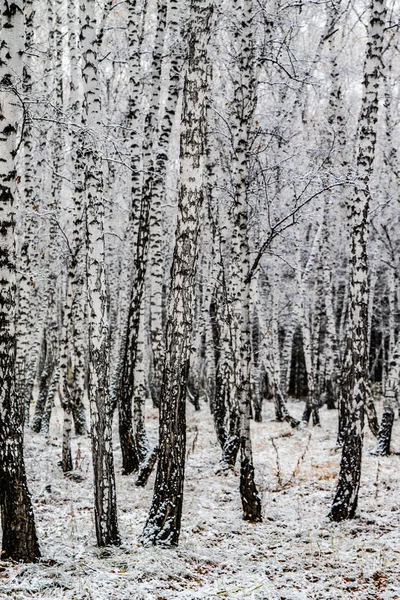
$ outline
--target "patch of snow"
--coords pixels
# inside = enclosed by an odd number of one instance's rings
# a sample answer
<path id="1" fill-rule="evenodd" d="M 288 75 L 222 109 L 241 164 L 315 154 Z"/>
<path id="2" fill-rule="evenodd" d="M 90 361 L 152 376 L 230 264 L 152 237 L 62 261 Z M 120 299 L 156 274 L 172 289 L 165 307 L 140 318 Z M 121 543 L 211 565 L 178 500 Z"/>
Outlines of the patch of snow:
<path id="1" fill-rule="evenodd" d="M 264 522 L 255 526 L 241 520 L 238 470 L 215 474 L 221 456 L 207 404 L 197 414 L 188 406 L 188 458 L 181 543 L 177 549 L 143 548 L 139 541 L 151 502 L 154 474 L 145 490 L 134 486 L 135 476 L 122 477 L 116 427 L 114 432 L 118 507 L 122 547 L 100 550 L 95 545 L 92 480 L 89 437 L 73 440 L 73 457 L 79 451 L 79 477 L 64 478 L 58 463 L 61 457 L 61 417 L 53 418 L 50 438 L 26 431 L 26 460 L 43 558 L 39 564 L 16 565 L 0 561 L 0 598 L 18 600 L 208 600 L 221 598 L 259 600 L 393 600 L 400 599 L 400 539 L 399 528 L 400 506 L 400 455 L 378 458 L 367 453 L 375 446 L 375 439 L 366 431 L 363 469 L 358 518 L 341 524 L 332 523 L 326 518 L 334 493 L 341 451 L 335 448 L 337 412 L 321 409 L 321 428 L 293 431 L 288 424 L 272 422 L 273 406 L 265 404 L 263 423 L 252 423 L 256 480 L 262 497 Z M 157 437 L 157 412 L 148 408 L 147 421 L 150 440 L 154 443 Z M 290 413 L 300 419 L 303 404 L 289 403 Z M 393 433 L 394 444 L 400 437 L 400 422 L 396 420 Z"/>

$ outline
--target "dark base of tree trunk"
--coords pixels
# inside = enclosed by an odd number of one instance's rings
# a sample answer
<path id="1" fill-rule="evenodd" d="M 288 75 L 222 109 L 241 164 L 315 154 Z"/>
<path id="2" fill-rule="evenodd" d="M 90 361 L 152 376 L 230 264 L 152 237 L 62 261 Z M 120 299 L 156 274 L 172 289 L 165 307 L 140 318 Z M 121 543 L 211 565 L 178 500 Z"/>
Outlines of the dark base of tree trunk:
<path id="1" fill-rule="evenodd" d="M 224 393 L 224 387 L 223 382 L 217 371 L 216 388 L 216 392 L 214 398 L 212 409 L 212 413 L 214 421 L 215 429 L 218 441 L 222 450 L 226 444 L 227 436 L 225 424 L 227 400 Z"/>
<path id="2" fill-rule="evenodd" d="M 282 422 L 284 421 L 284 417 L 283 413 L 280 399 L 277 396 L 274 401 L 275 413 L 275 420 L 278 422 Z"/>
<path id="3" fill-rule="evenodd" d="M 66 455 L 62 457 L 61 466 L 62 472 L 64 473 L 68 473 L 72 471 L 73 469 L 73 464 L 71 450 L 69 449 L 70 450 L 64 454 Z"/>
<path id="4" fill-rule="evenodd" d="M 254 421 L 260 423 L 262 422 L 262 402 L 260 398 L 258 399 L 253 401 L 253 411 Z"/>
<path id="5" fill-rule="evenodd" d="M 306 407 L 303 413 L 301 420 L 302 423 L 306 426 L 308 425 L 311 417 L 312 417 L 312 422 L 313 426 L 319 426 L 320 424 L 319 410 L 317 407 L 310 405 L 306 405 Z"/>
<path id="6" fill-rule="evenodd" d="M 35 433 L 39 433 L 41 432 L 42 422 L 42 415 L 35 415 L 33 419 L 32 420 L 31 428 Z"/>
<path id="7" fill-rule="evenodd" d="M 236 407 L 232 407 L 229 416 L 229 428 L 226 436 L 226 440 L 224 445 L 220 465 L 221 463 L 222 471 L 234 467 L 236 462 L 240 446 L 239 422 L 240 422 L 238 413 Z"/>
<path id="8" fill-rule="evenodd" d="M 51 384 L 54 377 L 54 366 L 50 364 L 46 366 L 46 367 L 40 378 L 39 387 L 39 392 L 31 427 L 35 433 L 40 433 L 42 430 L 42 421 L 45 410 L 48 403 L 48 398 L 50 391 Z"/>
<path id="9" fill-rule="evenodd" d="M 155 466 L 157 459 L 159 451 L 159 447 L 157 445 L 148 455 L 145 461 L 141 465 L 139 471 L 138 476 L 135 482 L 135 486 L 140 487 L 145 487 L 152 472 Z"/>
<path id="10" fill-rule="evenodd" d="M 149 519 L 146 524 L 144 533 L 140 539 L 142 545 L 146 547 L 153 546 L 159 546 L 165 548 L 177 547 L 179 543 L 180 528 L 172 527 L 166 515 L 162 515 L 156 519 Z"/>
<path id="11" fill-rule="evenodd" d="M 153 545 L 164 547 L 174 547 L 178 545 L 180 535 L 183 500 L 183 487 L 180 494 L 176 494 L 176 489 L 170 494 L 165 488 L 160 490 L 157 479 L 164 479 L 163 475 L 160 476 L 161 467 L 159 462 L 157 473 L 153 501 L 148 519 L 145 525 L 141 539 L 141 542 L 145 547 Z"/>
<path id="12" fill-rule="evenodd" d="M 326 405 L 328 410 L 332 410 L 336 409 L 336 406 L 335 397 L 333 384 L 331 380 L 326 381 Z"/>
<path id="13" fill-rule="evenodd" d="M 25 388 L 23 401 L 24 409 L 24 422 L 27 427 L 30 423 L 30 408 L 33 402 L 33 396 L 34 380 L 32 380 L 27 383 Z"/>
<path id="14" fill-rule="evenodd" d="M 200 409 L 200 395 L 199 391 L 197 387 L 193 382 L 189 381 L 187 388 L 187 397 L 190 402 L 194 407 L 195 411 L 199 411 Z"/>
<path id="15" fill-rule="evenodd" d="M 386 408 L 383 413 L 381 423 L 379 428 L 377 445 L 376 449 L 371 453 L 378 456 L 388 456 L 390 453 L 390 447 L 392 431 L 394 419 L 394 412 L 392 408 Z"/>
<path id="16" fill-rule="evenodd" d="M 127 435 L 125 431 L 122 434 L 120 428 L 120 438 L 122 458 L 122 475 L 129 475 L 138 471 L 139 467 L 139 461 L 138 454 L 133 434 L 131 431 Z"/>
<path id="17" fill-rule="evenodd" d="M 46 404 L 47 394 L 46 397 L 42 399 L 38 399 L 36 404 L 35 411 L 31 424 L 31 429 L 36 433 L 40 433 L 42 430 L 42 423 Z"/>
<path id="18" fill-rule="evenodd" d="M 358 495 L 360 483 L 363 435 L 356 432 L 353 424 L 353 428 L 349 430 L 344 440 L 338 482 L 334 500 L 329 515 L 330 520 L 337 522 L 354 518 L 358 502 Z M 361 428 L 361 425 L 357 425 Z"/>
<path id="19" fill-rule="evenodd" d="M 306 406 L 305 410 L 303 412 L 301 419 L 301 423 L 306 426 L 310 423 L 309 422 L 311 415 L 311 407 Z"/>
<path id="20" fill-rule="evenodd" d="M 3 497 L 3 503 L 1 508 L 2 528 L 3 532 L 1 557 L 4 559 L 10 559 L 23 562 L 36 562 L 41 556 L 36 532 L 30 496 L 25 482 L 13 480 L 8 482 L 2 491 Z"/>
<path id="21" fill-rule="evenodd" d="M 243 514 L 243 519 L 252 522 L 262 522 L 261 506 L 261 502 L 254 480 L 254 468 L 247 459 L 243 458 L 241 461 L 240 482 L 240 493 L 242 502 Z"/>
<path id="22" fill-rule="evenodd" d="M 129 475 L 138 471 L 139 467 L 139 462 L 136 450 L 133 444 L 124 447 L 122 454 L 122 475 Z M 122 444 L 121 447 L 122 450 Z"/>
<path id="23" fill-rule="evenodd" d="M 291 416 L 287 408 L 285 400 L 282 395 L 280 391 L 278 391 L 275 398 L 275 410 L 276 420 L 279 422 L 287 421 L 293 429 L 299 427 L 300 423 L 298 420 Z"/>
<path id="24" fill-rule="evenodd" d="M 152 394 L 152 405 L 154 409 L 158 409 L 160 408 L 160 404 L 159 397 L 155 395 Z"/>
<path id="25" fill-rule="evenodd" d="M 116 514 L 110 514 L 109 517 L 107 527 L 107 532 L 101 531 L 101 525 L 97 510 L 95 504 L 95 516 L 96 528 L 97 546 L 100 548 L 111 546 L 121 546 L 121 539 L 119 534 L 117 521 Z"/>
<path id="26" fill-rule="evenodd" d="M 224 422 L 219 420 L 218 421 L 216 417 L 214 417 L 214 422 L 216 433 L 217 439 L 219 443 L 222 450 L 224 449 L 227 440 L 226 436 L 226 432 L 224 424 Z"/>
<path id="27" fill-rule="evenodd" d="M 320 421 L 319 410 L 318 408 L 314 408 L 312 411 L 312 418 L 313 426 L 320 426 Z"/>
<path id="28" fill-rule="evenodd" d="M 288 413 L 284 418 L 284 421 L 288 422 L 292 428 L 293 429 L 298 428 L 300 424 L 300 421 L 299 421 L 293 417 Z"/>

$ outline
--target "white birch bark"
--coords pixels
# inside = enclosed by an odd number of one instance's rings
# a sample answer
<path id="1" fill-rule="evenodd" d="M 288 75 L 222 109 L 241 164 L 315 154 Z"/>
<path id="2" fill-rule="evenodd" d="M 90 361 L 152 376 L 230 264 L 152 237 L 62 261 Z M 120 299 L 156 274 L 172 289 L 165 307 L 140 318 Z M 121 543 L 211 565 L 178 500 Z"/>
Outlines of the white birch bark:
<path id="1" fill-rule="evenodd" d="M 231 271 L 229 275 L 228 293 L 233 353 L 234 379 L 234 395 L 239 409 L 240 425 L 240 450 L 241 464 L 240 487 L 244 520 L 261 521 L 261 503 L 255 483 L 250 430 L 250 373 L 251 353 L 250 330 L 250 283 L 248 276 L 250 268 L 249 255 L 247 190 L 249 167 L 249 138 L 256 102 L 256 88 L 252 17 L 252 0 L 236 1 L 232 2 L 236 30 L 232 50 L 235 61 L 232 70 L 233 96 L 231 120 L 233 144 L 235 158 L 232 165 L 232 179 L 234 187 L 234 195 L 232 215 L 233 229 L 231 252 Z"/>
<path id="2" fill-rule="evenodd" d="M 398 341 L 390 360 L 384 395 L 383 412 L 379 429 L 376 449 L 373 453 L 379 456 L 386 456 L 390 454 L 390 446 L 394 417 L 394 409 L 396 405 L 399 392 L 400 368 L 400 345 Z"/>
<path id="3" fill-rule="evenodd" d="M 112 437 L 112 413 L 109 395 L 109 329 L 107 309 L 107 294 L 105 272 L 104 215 L 103 185 L 101 160 L 97 149 L 93 145 L 93 141 L 87 133 L 84 142 L 83 155 L 85 170 L 86 220 L 87 242 L 87 277 L 89 308 L 89 382 L 88 387 L 91 416 L 91 432 L 95 495 L 95 516 L 96 534 L 98 546 L 105 546 L 120 543 L 117 520 L 115 478 L 114 471 Z M 82 47 L 82 73 L 84 98 L 82 124 L 92 132 L 98 130 L 101 118 L 101 105 L 98 75 L 98 42 L 95 17 L 96 5 L 94 0 L 88 0 L 80 6 L 81 41 Z"/>
<path id="4" fill-rule="evenodd" d="M 205 125 L 207 80 L 206 75 L 212 8 L 209 0 L 191 0 L 190 31 L 188 38 L 188 63 L 184 85 L 180 148 L 180 186 L 175 248 L 171 273 L 171 287 L 169 303 L 166 338 L 167 342 L 160 405 L 160 451 L 153 500 L 142 538 L 145 544 L 173 546 L 178 544 L 181 524 L 186 445 L 186 424 L 185 405 L 189 370 L 190 350 L 194 311 L 194 286 L 196 274 L 200 215 L 203 198 L 203 175 L 205 156 Z"/>
<path id="5" fill-rule="evenodd" d="M 164 214 L 163 203 L 165 203 L 166 187 L 166 172 L 168 160 L 168 153 L 180 89 L 180 74 L 182 70 L 183 58 L 182 44 L 178 41 L 180 34 L 180 13 L 178 0 L 168 0 L 167 13 L 167 21 L 168 37 L 171 43 L 169 54 L 170 65 L 166 82 L 167 94 L 164 110 L 161 117 L 156 147 L 155 170 L 152 188 L 150 223 L 150 271 L 151 293 L 151 339 L 153 360 L 152 371 L 152 390 L 153 404 L 157 405 L 161 388 L 162 370 L 164 355 L 164 337 L 162 313 L 164 273 L 165 260 L 163 250 L 163 224 Z"/>
<path id="6" fill-rule="evenodd" d="M 135 393 L 135 371 L 137 359 L 141 308 L 148 259 L 151 195 L 154 173 L 153 149 L 157 128 L 161 86 L 160 83 L 166 20 L 166 0 L 159 0 L 157 7 L 157 27 L 152 66 L 152 92 L 150 106 L 145 119 L 142 163 L 144 172 L 143 184 L 141 188 L 140 205 L 139 209 L 133 204 L 131 208 L 131 220 L 135 211 L 139 214 L 134 262 L 135 266 L 135 271 L 131 286 L 127 319 L 126 337 L 123 346 L 121 376 L 118 397 L 119 421 L 119 428 L 124 474 L 128 475 L 138 468 L 137 443 L 133 438 L 132 413 L 132 399 Z M 135 202 L 136 195 L 131 202 Z"/>
<path id="7" fill-rule="evenodd" d="M 40 556 L 31 501 L 27 485 L 23 452 L 23 406 L 17 395 L 16 384 L 16 276 L 14 220 L 14 203 L 17 177 L 15 156 L 18 146 L 22 120 L 22 108 L 19 98 L 22 79 L 22 57 L 24 49 L 24 28 L 23 3 L 19 1 L 2 3 L 0 14 L 1 37 L 0 52 L 0 250 L 0 499 L 2 530 L 2 557 L 22 561 L 36 561 Z"/>
<path id="8" fill-rule="evenodd" d="M 368 294 L 367 235 L 370 197 L 369 185 L 374 161 L 377 131 L 379 82 L 382 68 L 382 51 L 386 12 L 386 0 L 372 0 L 368 39 L 364 68 L 363 95 L 359 123 L 358 151 L 356 164 L 358 180 L 354 190 L 353 198 L 347 202 L 347 219 L 349 230 L 350 254 L 349 306 L 348 332 L 343 374 L 343 401 L 348 414 L 344 435 L 344 441 L 337 487 L 329 518 L 336 521 L 353 518 L 357 507 L 360 482 L 364 423 L 364 413 L 368 390 L 368 359 L 367 352 Z"/>

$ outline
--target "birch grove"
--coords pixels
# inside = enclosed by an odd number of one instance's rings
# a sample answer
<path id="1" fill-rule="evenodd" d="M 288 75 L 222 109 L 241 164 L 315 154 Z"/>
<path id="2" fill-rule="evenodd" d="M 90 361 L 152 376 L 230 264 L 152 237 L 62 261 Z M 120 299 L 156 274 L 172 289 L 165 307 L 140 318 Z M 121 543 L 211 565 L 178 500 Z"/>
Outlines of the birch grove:
<path id="1" fill-rule="evenodd" d="M 73 531 L 78 509 L 73 495 L 85 489 L 91 521 L 84 550 L 96 543 L 101 557 L 122 556 L 134 531 L 143 556 L 151 556 L 148 546 L 173 547 L 215 535 L 194 512 L 211 511 L 212 502 L 224 502 L 241 521 L 241 532 L 266 532 L 278 519 L 273 502 L 284 512 L 286 490 L 300 490 L 306 477 L 321 466 L 309 450 L 318 440 L 332 471 L 318 480 L 326 527 L 335 532 L 360 515 L 364 525 L 369 486 L 374 486 L 376 505 L 391 488 L 398 450 L 400 360 L 399 43 L 400 8 L 394 0 L 311 0 L 290 4 L 277 0 L 83 0 L 0 0 L 0 495 L 2 548 L 0 561 L 35 562 L 48 554 L 43 512 L 62 494 L 52 480 L 71 482 L 71 496 L 67 497 Z M 47 455 L 46 469 L 39 474 L 35 457 Z M 298 521 L 307 502 L 299 491 L 297 501 Z M 282 453 L 292 443 L 301 448 L 298 456 Z M 365 462 L 377 469 L 373 480 L 363 472 Z M 203 504 L 191 494 L 203 485 Z"/>

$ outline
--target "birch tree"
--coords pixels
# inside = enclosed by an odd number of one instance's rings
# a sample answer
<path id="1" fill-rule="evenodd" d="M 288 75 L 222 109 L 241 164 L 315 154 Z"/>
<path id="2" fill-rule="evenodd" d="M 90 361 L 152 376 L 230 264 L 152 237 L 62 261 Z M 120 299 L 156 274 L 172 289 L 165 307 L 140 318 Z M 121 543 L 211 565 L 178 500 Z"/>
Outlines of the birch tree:
<path id="1" fill-rule="evenodd" d="M 368 390 L 367 349 L 368 305 L 368 275 L 367 252 L 368 215 L 370 200 L 369 186 L 374 161 L 377 132 L 379 83 L 382 67 L 382 51 L 386 11 L 386 0 L 372 0 L 367 47 L 364 68 L 363 95 L 359 123 L 359 132 L 357 162 L 357 181 L 352 199 L 347 201 L 347 220 L 349 231 L 350 254 L 348 331 L 342 379 L 342 393 L 348 416 L 346 426 L 337 487 L 329 517 L 336 522 L 354 517 L 357 506 L 360 482 L 364 423 L 364 413 Z"/>
<path id="2" fill-rule="evenodd" d="M 2 2 L 0 18 L 1 33 L 0 58 L 0 238 L 0 500 L 3 537 L 2 542 L 2 557 L 16 560 L 35 561 L 40 555 L 31 500 L 27 485 L 23 452 L 23 425 L 24 407 L 17 395 L 16 386 L 16 325 L 15 321 L 16 301 L 16 268 L 15 264 L 14 205 L 17 177 L 16 160 L 22 117 L 22 109 L 19 90 L 22 78 L 22 56 L 24 48 L 24 22 L 22 1 Z"/>
<path id="3" fill-rule="evenodd" d="M 186 419 L 185 408 L 189 369 L 194 308 L 194 287 L 196 272 L 199 220 L 203 197 L 203 171 L 205 156 L 205 129 L 207 74 L 207 47 L 210 36 L 212 6 L 209 0 L 192 0 L 190 7 L 190 29 L 187 40 L 188 50 L 187 68 L 184 82 L 180 145 L 180 183 L 177 224 L 173 260 L 171 271 L 171 283 L 166 334 L 166 349 L 160 403 L 159 445 L 160 449 L 153 500 L 142 538 L 145 545 L 174 546 L 178 544 L 181 526 L 186 444 Z"/>
<path id="4" fill-rule="evenodd" d="M 247 190 L 249 171 L 249 140 L 256 103 L 256 80 L 252 16 L 252 0 L 244 0 L 244 2 L 235 1 L 233 5 L 235 30 L 233 48 L 236 63 L 232 75 L 233 82 L 232 121 L 232 134 L 235 158 L 232 166 L 233 172 L 234 197 L 232 214 L 233 230 L 231 266 L 230 279 L 228 287 L 229 309 L 232 321 L 231 329 L 234 373 L 233 399 L 238 404 L 239 420 L 240 458 L 241 462 L 240 477 L 240 488 L 243 510 L 243 519 L 253 521 L 261 521 L 261 503 L 255 483 L 250 428 L 250 375 L 251 353 L 250 324 L 250 281 L 249 277 L 250 265 L 249 255 Z"/>
<path id="5" fill-rule="evenodd" d="M 95 516 L 96 534 L 98 546 L 105 546 L 120 543 L 117 519 L 115 477 L 114 472 L 112 434 L 112 411 L 109 394 L 109 331 L 105 263 L 103 179 L 101 160 L 94 141 L 87 132 L 80 158 L 84 163 L 86 207 L 87 253 L 87 277 L 89 308 L 89 380 L 88 387 L 91 416 L 91 436 L 94 478 Z M 98 39 L 96 31 L 95 0 L 89 0 L 80 6 L 81 41 L 82 45 L 82 72 L 84 99 L 83 114 L 83 126 L 90 128 L 91 133 L 99 129 L 101 114 L 101 103 L 98 74 Z"/>
<path id="6" fill-rule="evenodd" d="M 152 90 L 150 106 L 145 120 L 143 150 L 143 164 L 144 178 L 139 208 L 132 205 L 131 212 L 138 211 L 139 217 L 137 232 L 135 254 L 135 273 L 131 285 L 126 334 L 123 353 L 119 399 L 119 419 L 120 435 L 124 474 L 129 474 L 138 469 L 139 461 L 146 453 L 146 448 L 142 447 L 140 436 L 136 436 L 132 426 L 132 400 L 135 390 L 135 369 L 138 357 L 138 344 L 141 309 L 148 257 L 152 182 L 154 177 L 153 148 L 157 126 L 161 87 L 160 82 L 166 20 L 166 13 L 167 7 L 166 0 L 159 0 L 157 8 L 158 21 L 153 59 Z M 136 198 L 137 192 L 132 200 Z"/>
<path id="7" fill-rule="evenodd" d="M 163 288 L 164 276 L 163 235 L 163 210 L 162 206 L 166 195 L 166 175 L 168 160 L 168 154 L 181 85 L 181 74 L 183 62 L 182 42 L 180 34 L 180 19 L 179 2 L 175 0 L 168 0 L 167 13 L 167 28 L 170 47 L 168 51 L 170 62 L 166 84 L 167 88 L 165 107 L 160 118 L 160 124 L 157 138 L 157 142 L 154 146 L 156 153 L 154 160 L 154 170 L 151 191 L 150 236 L 149 244 L 150 264 L 151 307 L 150 313 L 151 323 L 152 368 L 151 379 L 151 391 L 154 405 L 158 405 L 161 390 L 163 363 L 165 344 L 162 315 Z"/>

